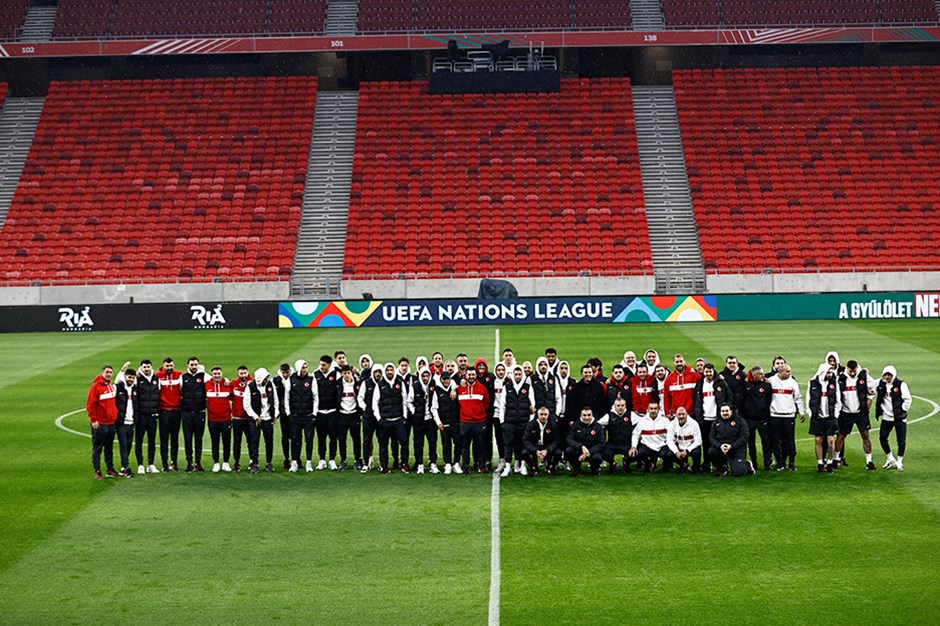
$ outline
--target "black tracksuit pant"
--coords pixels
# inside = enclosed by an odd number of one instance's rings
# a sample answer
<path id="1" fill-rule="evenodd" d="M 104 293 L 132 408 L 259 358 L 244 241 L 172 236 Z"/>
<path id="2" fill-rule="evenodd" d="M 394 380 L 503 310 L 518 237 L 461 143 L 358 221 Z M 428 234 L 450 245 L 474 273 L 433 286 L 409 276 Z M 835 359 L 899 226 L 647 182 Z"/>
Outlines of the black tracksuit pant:
<path id="1" fill-rule="evenodd" d="M 711 446 L 710 435 L 711 429 L 716 419 L 707 419 L 695 420 L 699 423 L 702 439 L 702 449 L 705 451 L 709 450 Z M 704 472 L 710 471 L 711 463 L 707 454 L 705 454 L 703 459 L 702 468 Z"/>
<path id="2" fill-rule="evenodd" d="M 291 415 L 290 419 L 291 423 L 291 459 L 301 464 L 301 456 L 302 448 L 305 447 L 306 451 L 306 460 L 311 462 L 313 454 L 313 446 L 315 426 L 315 420 L 312 415 L 304 416 Z"/>
<path id="3" fill-rule="evenodd" d="M 369 415 L 364 415 L 362 422 L 362 441 L 364 458 L 368 458 L 371 459 L 374 453 L 374 445 L 377 428 L 377 422 L 375 418 Z"/>
<path id="4" fill-rule="evenodd" d="M 687 463 L 690 458 L 692 462 L 691 468 L 694 473 L 700 470 L 702 459 L 702 447 L 697 447 L 688 451 L 687 457 L 681 461 L 677 457 L 667 446 L 662 449 L 661 457 L 664 463 L 664 467 L 671 468 L 673 464 L 681 464 L 683 461 Z"/>
<path id="5" fill-rule="evenodd" d="M 879 439 L 882 449 L 885 454 L 891 453 L 891 449 L 889 439 L 889 435 L 893 429 L 896 433 L 896 437 L 898 450 L 897 452 L 898 456 L 903 457 L 906 450 L 906 443 L 907 421 L 888 421 L 882 420 L 879 432 Z"/>
<path id="6" fill-rule="evenodd" d="M 121 463 L 121 467 L 125 469 L 130 469 L 130 453 L 134 439 L 135 424 L 124 425 L 124 423 L 117 425 L 117 435 L 119 446 L 120 457 Z"/>
<path id="7" fill-rule="evenodd" d="M 653 449 L 641 443 L 637 447 L 637 456 L 635 457 L 638 469 L 642 465 L 651 465 L 655 464 L 662 454 L 663 450 L 668 450 L 668 446 L 664 446 L 659 450 Z"/>
<path id="8" fill-rule="evenodd" d="M 279 418 L 280 424 L 281 436 L 280 438 L 283 457 L 286 462 L 292 460 L 291 431 L 290 418 L 287 416 L 282 414 Z"/>
<path id="9" fill-rule="evenodd" d="M 362 457 L 362 448 L 360 418 L 358 413 L 340 413 L 336 416 L 335 425 L 335 438 L 331 441 L 330 454 L 331 460 L 335 457 L 337 445 L 339 454 L 340 461 L 345 462 L 347 458 L 348 445 L 348 440 L 351 434 L 353 445 L 354 460 L 359 461 Z"/>
<path id="10" fill-rule="evenodd" d="M 235 464 L 240 464 L 242 438 L 244 435 L 249 452 L 249 457 L 253 439 L 251 426 L 254 422 L 250 418 L 237 419 L 233 418 L 232 422 L 233 426 L 233 456 Z"/>
<path id="11" fill-rule="evenodd" d="M 713 444 L 708 451 L 708 455 L 718 470 L 730 471 L 729 461 L 733 459 L 737 459 L 742 461 L 746 459 L 746 451 L 730 449 L 727 455 L 721 450 L 718 444 Z"/>
<path id="12" fill-rule="evenodd" d="M 506 442 L 505 434 L 501 424 L 495 417 L 488 417 L 486 421 L 486 430 L 484 438 L 485 449 L 483 451 L 483 457 L 487 463 L 491 463 L 493 454 L 493 439 L 495 435 L 497 453 L 501 458 L 505 458 Z"/>
<path id="13" fill-rule="evenodd" d="M 507 464 L 513 461 L 521 461 L 523 456 L 525 429 L 526 431 L 526 424 L 511 423 L 507 422 L 501 425 L 502 437 L 504 444 L 502 457 Z"/>
<path id="14" fill-rule="evenodd" d="M 427 441 L 429 462 L 434 465 L 438 459 L 437 449 L 438 431 L 436 424 L 432 419 L 427 419 L 415 423 L 413 427 L 413 440 L 415 463 L 417 465 L 424 465 L 424 445 Z"/>
<path id="15" fill-rule="evenodd" d="M 394 420 L 383 420 L 379 421 L 377 431 L 379 447 L 379 463 L 381 468 L 385 469 L 389 468 L 389 445 L 390 441 L 397 441 L 403 454 L 402 458 L 407 460 L 408 456 L 408 433 L 406 424 L 404 418 L 399 418 Z"/>
<path id="16" fill-rule="evenodd" d="M 537 471 L 539 460 L 537 454 L 538 450 L 547 450 L 547 448 L 540 448 L 535 451 L 527 453 L 524 449 L 522 454 L 521 459 L 529 464 L 533 471 Z M 556 451 L 554 452 L 549 452 L 546 456 L 545 460 L 546 468 L 553 468 L 554 465 L 558 463 L 560 454 Z"/>
<path id="17" fill-rule="evenodd" d="M 582 468 L 582 463 L 579 459 L 583 451 L 580 447 L 576 448 L 568 447 L 565 453 L 565 457 L 571 468 L 573 473 L 580 473 Z M 591 454 L 588 460 L 589 465 L 592 472 L 598 471 L 602 461 L 602 454 L 598 452 Z"/>
<path id="18" fill-rule="evenodd" d="M 628 456 L 629 451 L 632 447 L 632 443 L 624 443 L 620 444 L 608 442 L 605 445 L 602 455 L 603 460 L 610 464 L 613 464 L 617 455 L 622 455 L 622 462 L 624 469 L 628 468 L 633 459 Z"/>
<path id="19" fill-rule="evenodd" d="M 771 417 L 769 421 L 771 430 L 771 439 L 773 446 L 775 460 L 778 467 L 784 466 L 788 463 L 793 464 L 795 460 L 796 453 L 795 438 L 795 417 Z"/>
<path id="20" fill-rule="evenodd" d="M 755 468 L 761 467 L 757 457 L 756 438 L 759 433 L 761 442 L 762 463 L 764 467 L 768 467 L 772 462 L 772 450 L 770 434 L 770 426 L 767 420 L 763 421 L 746 419 L 749 431 L 748 454 Z"/>
<path id="21" fill-rule="evenodd" d="M 474 464 L 479 467 L 486 462 L 483 456 L 485 445 L 485 422 L 472 423 L 466 422 L 460 422 L 460 439 L 462 443 L 462 464 L 465 469 L 470 467 L 471 446 L 472 447 Z"/>
<path id="22" fill-rule="evenodd" d="M 248 443 L 248 450 L 251 463 L 257 465 L 259 460 L 260 439 L 264 437 L 265 449 L 265 457 L 266 463 L 272 463 L 273 456 L 274 426 L 270 420 L 262 420 L 259 426 L 254 420 L 249 420 L 250 436 Z"/>
<path id="23" fill-rule="evenodd" d="M 160 410 L 159 415 L 160 454 L 163 465 L 168 465 L 170 460 L 175 467 L 178 464 L 179 434 L 181 422 L 181 412 L 178 410 Z"/>
<path id="24" fill-rule="evenodd" d="M 201 465 L 202 446 L 205 429 L 206 415 L 204 411 L 200 412 L 196 412 L 182 411 L 182 426 L 184 438 L 184 446 L 187 463 L 189 465 Z"/>
<path id="25" fill-rule="evenodd" d="M 315 422 L 317 441 L 317 449 L 320 460 L 327 460 L 327 452 L 330 451 L 331 459 L 335 456 L 336 450 L 336 421 L 337 413 L 335 411 L 331 413 L 318 413 Z"/>
<path id="26" fill-rule="evenodd" d="M 157 426 L 159 419 L 158 415 L 136 415 L 135 442 L 135 447 L 136 457 L 138 465 L 153 465 L 155 461 L 157 434 Z M 147 439 L 147 453 L 146 464 L 144 463 L 143 446 L 145 434 Z"/>
<path id="27" fill-rule="evenodd" d="M 445 422 L 444 428 L 440 433 L 443 449 L 442 454 L 444 463 L 450 465 L 460 462 L 462 451 L 462 445 L 460 435 L 460 423 L 446 424 Z"/>
<path id="28" fill-rule="evenodd" d="M 106 466 L 107 470 L 114 470 L 113 461 L 113 446 L 116 430 L 114 425 L 107 425 L 99 424 L 98 429 L 92 428 L 92 459 L 93 467 L 96 472 L 100 472 L 101 468 L 100 463 L 100 458 L 103 450 Z"/>
<path id="29" fill-rule="evenodd" d="M 220 463 L 219 450 L 220 439 L 222 440 L 224 454 L 223 459 L 225 463 L 229 462 L 231 454 L 231 439 L 232 421 L 219 422 L 215 421 L 208 421 L 208 427 L 211 443 L 212 458 L 214 463 Z"/>

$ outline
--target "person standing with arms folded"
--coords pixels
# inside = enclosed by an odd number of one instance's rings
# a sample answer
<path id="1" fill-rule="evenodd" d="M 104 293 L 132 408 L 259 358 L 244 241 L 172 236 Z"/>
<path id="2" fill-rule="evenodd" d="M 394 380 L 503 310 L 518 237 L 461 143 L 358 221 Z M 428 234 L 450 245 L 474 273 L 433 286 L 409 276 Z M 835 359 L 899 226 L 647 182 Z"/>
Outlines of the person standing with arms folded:
<path id="1" fill-rule="evenodd" d="M 242 469 L 240 464 L 242 439 L 244 435 L 247 446 L 250 450 L 252 434 L 249 417 L 244 407 L 244 396 L 251 381 L 248 366 L 240 365 L 237 369 L 237 378 L 231 382 L 232 389 L 233 455 L 235 463 L 233 471 L 238 472 Z"/>
<path id="2" fill-rule="evenodd" d="M 884 368 L 882 378 L 879 382 L 876 393 L 876 418 L 882 419 L 879 435 L 880 444 L 887 457 L 884 469 L 894 468 L 903 472 L 903 459 L 906 449 L 907 416 L 912 402 L 912 397 L 907 383 L 898 378 L 895 366 L 888 365 Z M 889 437 L 892 430 L 896 431 L 896 437 L 898 449 L 898 457 L 894 457 L 891 450 Z"/>
<path id="3" fill-rule="evenodd" d="M 802 396 L 800 392 L 799 385 L 792 375 L 792 370 L 789 364 L 783 363 L 777 371 L 776 375 L 769 379 L 773 392 L 773 399 L 771 403 L 771 436 L 774 447 L 774 455 L 776 463 L 776 472 L 785 470 L 796 471 L 795 462 L 796 451 L 795 438 L 795 423 L 797 416 L 801 421 L 805 421 L 805 410 Z"/>
<path id="4" fill-rule="evenodd" d="M 339 372 L 333 368 L 333 358 L 325 353 L 320 358 L 320 367 L 313 373 L 317 386 L 317 395 L 319 402 L 315 423 L 319 459 L 316 470 L 323 470 L 327 468 L 327 453 L 330 452 L 330 469 L 334 471 L 337 467 L 333 458 L 336 453 L 336 429 L 337 399 L 335 387 Z"/>
<path id="5" fill-rule="evenodd" d="M 119 477 L 113 466 L 113 447 L 115 436 L 115 425 L 118 415 L 118 411 L 116 403 L 116 389 L 112 383 L 113 369 L 112 365 L 104 365 L 100 373 L 90 386 L 86 402 L 86 411 L 89 417 L 92 437 L 92 462 L 95 473 L 95 480 L 103 479 L 100 462 L 102 450 L 104 454 L 108 477 Z"/>
<path id="6" fill-rule="evenodd" d="M 283 458 L 283 465 L 284 469 L 290 469 L 291 463 L 291 434 L 290 421 L 287 414 L 287 400 L 286 393 L 289 386 L 290 377 L 292 372 L 289 363 L 282 363 L 279 367 L 277 374 L 273 377 L 273 381 L 278 401 L 279 411 L 278 420 L 280 424 L 281 435 L 280 439 Z"/>

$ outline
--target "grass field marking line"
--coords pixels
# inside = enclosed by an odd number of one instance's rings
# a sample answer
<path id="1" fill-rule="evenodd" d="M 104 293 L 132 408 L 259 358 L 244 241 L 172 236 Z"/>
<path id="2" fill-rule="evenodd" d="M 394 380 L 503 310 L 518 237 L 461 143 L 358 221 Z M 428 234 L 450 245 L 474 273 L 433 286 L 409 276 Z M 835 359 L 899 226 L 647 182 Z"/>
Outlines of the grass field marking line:
<path id="1" fill-rule="evenodd" d="M 62 420 L 67 417 L 84 412 L 86 408 L 81 408 L 61 415 L 55 419 L 55 425 L 59 428 L 67 432 L 89 438 L 91 438 L 91 434 L 72 429 L 63 425 Z"/>
<path id="2" fill-rule="evenodd" d="M 494 355 L 493 368 L 495 371 L 495 366 L 500 360 L 500 330 L 498 326 L 495 330 L 495 340 Z"/>
<path id="3" fill-rule="evenodd" d="M 501 576 L 500 553 L 500 515 L 499 508 L 500 478 L 498 472 L 493 472 L 491 495 L 491 568 L 488 621 L 489 626 L 498 626 L 500 622 L 500 596 Z"/>
<path id="4" fill-rule="evenodd" d="M 913 395 L 911 397 L 927 402 L 933 407 L 931 412 L 924 416 L 912 420 L 908 420 L 908 425 L 928 419 L 939 413 L 940 413 L 940 404 L 934 401 L 924 397 Z M 811 441 L 815 441 L 814 437 L 798 439 L 797 441 L 804 442 Z M 858 432 L 853 429 L 853 432 L 849 435 L 854 435 Z"/>

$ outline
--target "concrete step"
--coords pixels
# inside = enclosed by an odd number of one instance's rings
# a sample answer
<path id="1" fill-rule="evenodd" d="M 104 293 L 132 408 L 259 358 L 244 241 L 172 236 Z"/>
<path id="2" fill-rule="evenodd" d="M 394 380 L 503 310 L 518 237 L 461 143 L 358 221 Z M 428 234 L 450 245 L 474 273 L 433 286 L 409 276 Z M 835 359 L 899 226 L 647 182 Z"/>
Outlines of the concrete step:
<path id="1" fill-rule="evenodd" d="M 1 228 L 11 204 L 31 147 L 44 102 L 44 98 L 21 98 L 8 96 L 0 110 L 0 226 Z"/>
<path id="2" fill-rule="evenodd" d="M 20 34 L 19 41 L 24 42 L 46 42 L 50 41 L 53 28 L 57 12 L 57 6 L 31 6 L 28 10 L 25 21 Z"/>

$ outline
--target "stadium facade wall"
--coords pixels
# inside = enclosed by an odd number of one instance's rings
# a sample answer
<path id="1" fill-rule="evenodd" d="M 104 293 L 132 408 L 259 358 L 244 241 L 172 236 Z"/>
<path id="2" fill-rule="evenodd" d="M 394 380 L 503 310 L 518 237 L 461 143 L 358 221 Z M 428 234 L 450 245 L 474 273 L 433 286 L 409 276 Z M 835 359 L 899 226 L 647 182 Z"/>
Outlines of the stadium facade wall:
<path id="1" fill-rule="evenodd" d="M 88 285 L 44 285 L 32 286 L 0 287 L 0 303 L 6 306 L 69 305 L 76 303 L 89 304 L 128 303 L 161 303 L 174 302 L 185 303 L 205 301 L 224 302 L 247 301 L 271 301 L 287 299 L 290 293 L 290 283 L 285 281 L 253 282 L 182 283 L 164 284 Z"/>
<path id="2" fill-rule="evenodd" d="M 520 297 L 563 296 L 641 295 L 655 292 L 655 277 L 651 275 L 609 277 L 601 276 L 545 277 L 494 277 L 508 280 L 515 286 Z M 375 299 L 428 299 L 437 298 L 444 294 L 454 298 L 475 298 L 478 293 L 480 278 L 450 279 L 345 280 L 340 283 L 341 297 L 351 300 L 360 298 L 363 293 L 371 293 Z"/>
<path id="3" fill-rule="evenodd" d="M 940 284 L 940 272 L 933 271 L 861 272 L 851 273 L 820 272 L 812 273 L 725 274 L 709 274 L 706 278 L 708 292 L 725 294 L 794 293 L 820 293 L 893 291 L 899 289 L 915 291 L 927 291 L 937 289 Z"/>

